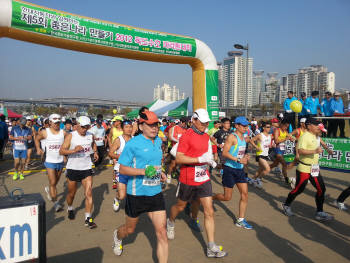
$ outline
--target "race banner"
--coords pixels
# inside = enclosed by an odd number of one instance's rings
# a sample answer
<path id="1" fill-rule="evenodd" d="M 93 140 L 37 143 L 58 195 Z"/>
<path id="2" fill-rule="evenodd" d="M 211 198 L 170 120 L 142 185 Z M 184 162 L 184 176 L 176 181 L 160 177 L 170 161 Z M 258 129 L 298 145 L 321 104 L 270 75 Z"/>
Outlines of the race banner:
<path id="1" fill-rule="evenodd" d="M 108 22 L 57 12 L 50 9 L 46 9 L 25 3 L 13 1 L 12 8 L 12 27 L 40 34 L 44 34 L 64 39 L 122 49 L 160 54 L 178 56 L 195 57 L 196 51 L 196 44 L 194 38 L 178 36 L 149 30 L 140 29 Z"/>
<path id="2" fill-rule="evenodd" d="M 325 149 L 320 156 L 319 163 L 321 167 L 328 168 L 332 168 L 342 170 L 346 170 L 350 171 L 350 139 L 340 138 L 321 138 L 327 145 L 327 147 L 333 150 L 333 154 L 330 155 Z M 286 143 L 286 150 L 284 155 L 284 159 L 288 162 L 292 162 L 295 156 L 294 153 L 294 149 L 295 145 L 294 142 L 287 140 Z"/>

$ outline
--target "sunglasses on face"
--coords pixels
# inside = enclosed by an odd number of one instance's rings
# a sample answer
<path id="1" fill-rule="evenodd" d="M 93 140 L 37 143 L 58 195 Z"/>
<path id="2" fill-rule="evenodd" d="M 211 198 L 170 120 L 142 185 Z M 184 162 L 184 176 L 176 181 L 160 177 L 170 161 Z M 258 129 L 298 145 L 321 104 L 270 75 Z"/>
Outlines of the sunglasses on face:
<path id="1" fill-rule="evenodd" d="M 271 128 L 271 126 L 265 126 L 265 128 Z"/>

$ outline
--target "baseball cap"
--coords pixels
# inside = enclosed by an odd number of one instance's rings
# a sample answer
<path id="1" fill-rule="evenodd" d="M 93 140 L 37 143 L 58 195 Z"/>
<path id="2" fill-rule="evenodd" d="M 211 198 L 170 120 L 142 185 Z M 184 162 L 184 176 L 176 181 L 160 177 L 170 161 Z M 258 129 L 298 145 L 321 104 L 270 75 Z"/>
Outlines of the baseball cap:
<path id="1" fill-rule="evenodd" d="M 306 122 L 306 118 L 301 118 L 300 121 L 300 123 L 305 123 Z"/>
<path id="2" fill-rule="evenodd" d="M 160 122 L 159 121 L 157 116 L 154 112 L 150 111 L 146 111 L 142 113 L 140 113 L 139 117 L 140 115 L 139 123 L 144 123 L 144 122 L 148 124 L 152 124 Z"/>
<path id="3" fill-rule="evenodd" d="M 195 110 L 192 117 L 195 118 L 197 118 L 201 123 L 205 123 L 211 121 L 209 117 L 209 115 L 207 111 L 205 109 L 201 108 L 196 110 Z"/>
<path id="4" fill-rule="evenodd" d="M 179 124 L 180 122 L 179 118 L 178 120 L 177 118 L 175 121 L 175 124 Z"/>
<path id="5" fill-rule="evenodd" d="M 115 116 L 112 120 L 112 122 L 119 121 L 123 121 L 123 117 L 119 115 Z"/>
<path id="6" fill-rule="evenodd" d="M 81 125 L 79 126 L 84 126 L 91 125 L 91 122 L 89 117 L 85 116 L 80 116 L 77 121 L 79 121 L 77 122 Z"/>
<path id="7" fill-rule="evenodd" d="M 319 125 L 321 122 L 318 120 L 314 118 L 308 118 L 306 121 L 306 125 L 310 125 L 311 124 L 315 125 Z"/>
<path id="8" fill-rule="evenodd" d="M 31 118 L 32 117 L 28 116 L 27 115 L 26 120 L 31 120 Z"/>
<path id="9" fill-rule="evenodd" d="M 271 121 L 271 123 L 278 123 L 280 121 L 276 118 L 273 118 Z"/>
<path id="10" fill-rule="evenodd" d="M 239 116 L 238 118 L 237 116 L 234 122 L 235 124 L 248 125 L 249 123 L 249 121 L 243 116 Z"/>
<path id="11" fill-rule="evenodd" d="M 49 116 L 49 120 L 54 123 L 61 122 L 61 116 L 58 114 L 52 114 Z"/>
<path id="12" fill-rule="evenodd" d="M 318 126 L 322 132 L 326 133 L 327 131 L 325 128 L 323 123 L 319 123 Z"/>

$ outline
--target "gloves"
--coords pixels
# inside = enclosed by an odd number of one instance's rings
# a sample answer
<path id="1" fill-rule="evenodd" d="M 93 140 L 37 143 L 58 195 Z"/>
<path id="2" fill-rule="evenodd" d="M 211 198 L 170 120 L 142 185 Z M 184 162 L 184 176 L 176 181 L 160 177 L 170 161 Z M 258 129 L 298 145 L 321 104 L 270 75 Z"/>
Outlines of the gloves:
<path id="1" fill-rule="evenodd" d="M 203 156 L 198 157 L 198 162 L 201 163 L 206 163 L 210 164 L 213 160 L 214 162 L 213 157 L 213 155 L 211 153 L 207 152 L 202 155 Z"/>
<path id="2" fill-rule="evenodd" d="M 216 168 L 217 164 L 213 159 L 209 164 L 211 166 L 213 167 L 211 168 Z"/>
<path id="3" fill-rule="evenodd" d="M 149 178 L 151 178 L 156 175 L 157 171 L 155 167 L 152 165 L 150 165 L 146 167 L 145 172 L 145 176 Z"/>

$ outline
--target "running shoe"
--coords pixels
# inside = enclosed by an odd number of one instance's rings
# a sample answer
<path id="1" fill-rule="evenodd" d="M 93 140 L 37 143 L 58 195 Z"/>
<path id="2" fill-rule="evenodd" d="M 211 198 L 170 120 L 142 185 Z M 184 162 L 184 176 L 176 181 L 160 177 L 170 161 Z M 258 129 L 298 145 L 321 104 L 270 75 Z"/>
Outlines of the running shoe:
<path id="1" fill-rule="evenodd" d="M 119 240 L 117 237 L 117 230 L 115 230 L 114 233 L 113 237 L 114 239 L 113 251 L 115 255 L 119 256 L 121 255 L 123 251 L 122 240 Z"/>
<path id="2" fill-rule="evenodd" d="M 166 183 L 169 184 L 171 183 L 171 176 L 172 175 L 168 174 L 167 175 Z"/>
<path id="3" fill-rule="evenodd" d="M 68 210 L 68 217 L 70 220 L 74 220 L 75 218 L 74 210 Z"/>
<path id="4" fill-rule="evenodd" d="M 240 221 L 237 220 L 236 225 L 236 226 L 241 227 L 242 227 L 249 230 L 253 229 L 253 227 L 244 219 Z"/>
<path id="5" fill-rule="evenodd" d="M 167 236 L 169 240 L 173 240 L 175 236 L 175 228 L 174 224 L 173 226 L 170 225 L 170 221 L 171 220 L 167 219 Z"/>
<path id="6" fill-rule="evenodd" d="M 49 186 L 45 186 L 45 190 L 47 198 L 49 201 L 52 201 L 52 196 L 51 198 Z"/>
<path id="7" fill-rule="evenodd" d="M 294 214 L 291 209 L 291 207 L 286 205 L 283 203 L 282 202 L 281 206 L 285 215 L 289 216 L 293 216 Z"/>
<path id="8" fill-rule="evenodd" d="M 338 202 L 336 199 L 333 203 L 338 209 L 343 211 L 348 210 L 348 208 L 344 203 Z"/>
<path id="9" fill-rule="evenodd" d="M 87 219 L 85 221 L 85 226 L 90 227 L 88 228 L 93 229 L 97 227 L 97 226 L 94 222 L 93 218 L 89 217 L 87 217 Z"/>
<path id="10" fill-rule="evenodd" d="M 15 172 L 12 178 L 13 178 L 14 181 L 18 179 L 18 174 L 19 173 Z"/>
<path id="11" fill-rule="evenodd" d="M 203 230 L 202 225 L 201 227 L 200 223 L 198 219 L 194 220 L 196 219 L 191 219 L 189 226 L 195 231 L 200 232 L 204 231 Z"/>
<path id="12" fill-rule="evenodd" d="M 287 177 L 284 177 L 285 183 L 288 185 L 290 185 L 290 182 L 289 177 L 285 176 Z"/>
<path id="13" fill-rule="evenodd" d="M 58 202 L 54 204 L 55 213 L 56 212 L 58 212 L 62 210 L 63 208 L 63 206 L 59 203 Z"/>
<path id="14" fill-rule="evenodd" d="M 28 165 L 25 165 L 24 168 L 24 170 L 29 170 L 29 169 Z"/>
<path id="15" fill-rule="evenodd" d="M 252 185 L 254 183 L 254 179 L 247 177 L 247 182 Z"/>
<path id="16" fill-rule="evenodd" d="M 296 183 L 296 179 L 297 178 L 294 177 L 290 178 L 290 185 L 292 189 L 295 189 Z"/>
<path id="17" fill-rule="evenodd" d="M 329 221 L 334 219 L 335 218 L 331 215 L 325 212 L 321 211 L 322 212 L 317 212 L 315 216 L 315 219 L 319 221 Z"/>
<path id="18" fill-rule="evenodd" d="M 20 180 L 24 180 L 24 176 L 23 173 L 20 172 L 19 175 Z"/>
<path id="19" fill-rule="evenodd" d="M 261 185 L 263 185 L 260 179 L 261 178 L 257 178 L 257 179 L 253 181 L 254 188 L 255 187 L 261 189 L 264 187 Z"/>
<path id="20" fill-rule="evenodd" d="M 223 247 L 221 246 L 215 245 L 214 247 L 210 249 L 211 248 L 207 247 L 207 257 L 212 258 L 221 258 L 227 256 L 228 253 L 224 251 L 223 252 Z"/>
<path id="21" fill-rule="evenodd" d="M 113 205 L 113 210 L 116 212 L 118 212 L 120 208 L 120 203 L 118 199 L 116 198 L 114 198 Z"/>

